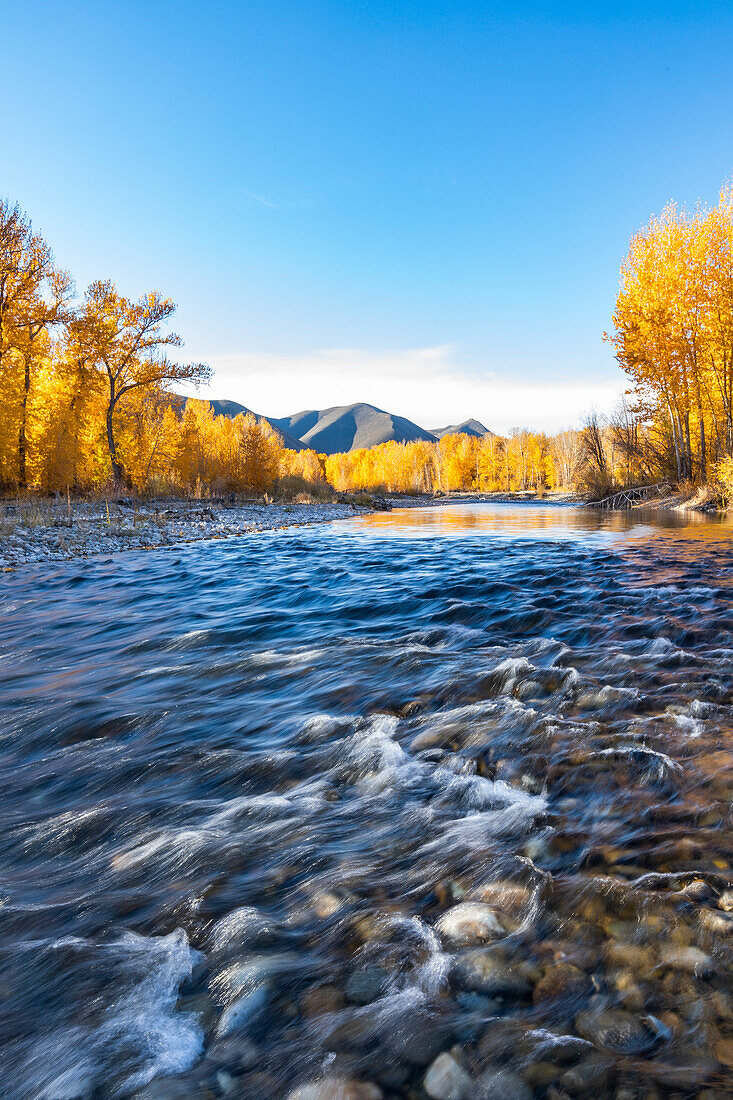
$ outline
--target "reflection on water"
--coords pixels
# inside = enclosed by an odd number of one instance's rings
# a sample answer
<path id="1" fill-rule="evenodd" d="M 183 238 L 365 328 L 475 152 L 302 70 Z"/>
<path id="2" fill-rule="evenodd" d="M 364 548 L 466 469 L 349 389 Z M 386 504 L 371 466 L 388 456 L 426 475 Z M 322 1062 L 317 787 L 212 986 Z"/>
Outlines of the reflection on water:
<path id="1" fill-rule="evenodd" d="M 509 538 L 528 538 L 541 539 L 548 535 L 561 538 L 586 537 L 590 534 L 605 536 L 637 534 L 642 537 L 675 530 L 684 531 L 687 538 L 694 527 L 697 536 L 719 538 L 722 526 L 733 531 L 733 520 L 717 514 L 641 509 L 607 511 L 583 507 L 533 503 L 517 505 L 496 503 L 474 504 L 469 503 L 417 508 L 406 508 L 363 516 L 355 525 L 358 529 L 372 533 L 397 534 L 427 533 L 449 535 L 472 533 L 493 534 Z"/>
<path id="2" fill-rule="evenodd" d="M 5 579 L 0 620 L 0 977 L 3 1095 L 11 1098 L 226 1097 L 363 1100 L 371 1098 L 641 1098 L 729 1096 L 733 1082 L 733 833 L 731 528 L 706 517 L 494 505 L 408 510 L 331 525 L 21 572 Z"/>

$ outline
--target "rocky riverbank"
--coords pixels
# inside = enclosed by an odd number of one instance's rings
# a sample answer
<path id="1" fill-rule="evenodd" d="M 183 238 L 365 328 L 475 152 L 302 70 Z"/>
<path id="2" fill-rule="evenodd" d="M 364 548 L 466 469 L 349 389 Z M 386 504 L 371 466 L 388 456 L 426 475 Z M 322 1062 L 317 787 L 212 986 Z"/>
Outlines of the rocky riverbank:
<path id="1" fill-rule="evenodd" d="M 207 539 L 217 539 L 269 530 L 328 522 L 372 510 L 368 505 L 342 501 L 285 504 L 252 502 L 225 504 L 202 501 L 135 501 L 126 500 L 112 502 L 22 501 L 0 503 L 0 569 L 12 569 L 23 565 L 133 550 L 167 547 Z"/>

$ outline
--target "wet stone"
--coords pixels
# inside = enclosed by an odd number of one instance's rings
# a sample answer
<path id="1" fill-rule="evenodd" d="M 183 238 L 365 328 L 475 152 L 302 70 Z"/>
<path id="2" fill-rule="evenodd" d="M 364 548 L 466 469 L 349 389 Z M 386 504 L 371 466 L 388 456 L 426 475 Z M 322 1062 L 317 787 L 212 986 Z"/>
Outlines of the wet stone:
<path id="1" fill-rule="evenodd" d="M 433 1100 L 467 1100 L 471 1091 L 471 1078 L 453 1056 L 447 1052 L 442 1052 L 430 1066 L 424 1080 L 424 1088 L 429 1097 Z"/>
<path id="2" fill-rule="evenodd" d="M 641 1054 L 649 1051 L 655 1047 L 659 1040 L 659 1034 L 638 1017 L 624 1010 L 612 1009 L 605 1009 L 598 1011 L 583 1011 L 576 1017 L 575 1024 L 578 1033 L 598 1047 L 613 1052 L 627 1054 Z"/>
<path id="3" fill-rule="evenodd" d="M 382 1100 L 383 1096 L 382 1090 L 376 1085 L 370 1082 L 338 1077 L 325 1077 L 319 1081 L 308 1083 L 300 1086 L 288 1094 L 287 1100 Z"/>
<path id="4" fill-rule="evenodd" d="M 712 959 L 704 952 L 695 946 L 681 947 L 670 946 L 663 949 L 661 953 L 661 960 L 663 964 L 675 970 L 683 971 L 699 975 L 704 975 L 710 970 Z"/>
<path id="5" fill-rule="evenodd" d="M 512 924 L 509 920 L 490 906 L 482 903 L 466 901 L 457 905 L 442 915 L 436 923 L 436 930 L 446 939 L 457 945 L 478 944 L 497 939 L 511 930 Z"/>
<path id="6" fill-rule="evenodd" d="M 527 1067 L 522 1074 L 523 1078 L 530 1087 L 535 1088 L 546 1088 L 555 1083 L 564 1071 L 563 1067 L 549 1061 L 539 1061 Z"/>
<path id="7" fill-rule="evenodd" d="M 345 1004 L 344 994 L 334 986 L 321 986 L 308 991 L 301 997 L 300 1007 L 303 1014 L 306 1018 L 339 1011 Z"/>
<path id="8" fill-rule="evenodd" d="M 390 976 L 382 967 L 375 965 L 369 965 L 354 971 L 348 979 L 344 988 L 346 999 L 353 1004 L 364 1005 L 368 1004 L 379 998 L 386 991 Z"/>
<path id="9" fill-rule="evenodd" d="M 569 963 L 561 963 L 547 968 L 535 986 L 533 994 L 533 1003 L 538 1006 L 557 1000 L 577 998 L 587 996 L 592 988 L 589 977 L 580 969 Z"/>
<path id="10" fill-rule="evenodd" d="M 508 960 L 502 955 L 491 949 L 472 949 L 459 954 L 454 961 L 451 973 L 452 979 L 459 989 L 491 997 L 500 996 L 524 997 L 530 993 L 532 986 L 528 964 L 520 960 Z"/>
<path id="11" fill-rule="evenodd" d="M 508 1069 L 487 1070 L 476 1082 L 472 1096 L 472 1100 L 532 1100 L 533 1092 L 526 1082 L 521 1079 L 519 1075 Z"/>

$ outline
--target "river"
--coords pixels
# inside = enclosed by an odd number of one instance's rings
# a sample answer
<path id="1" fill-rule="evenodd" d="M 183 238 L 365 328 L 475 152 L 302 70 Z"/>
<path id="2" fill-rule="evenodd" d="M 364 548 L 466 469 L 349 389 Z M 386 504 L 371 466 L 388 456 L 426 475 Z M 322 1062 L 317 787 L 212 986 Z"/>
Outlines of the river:
<path id="1" fill-rule="evenodd" d="M 222 1097 L 372 1100 L 377 1097 L 509 1100 L 587 1096 L 620 1100 L 728 1096 L 733 1085 L 733 717 L 733 526 L 702 517 L 532 505 L 459 505 L 398 511 L 316 527 L 22 570 L 2 577 L 0 601 L 0 1041 L 3 1097 L 21 1099 Z"/>

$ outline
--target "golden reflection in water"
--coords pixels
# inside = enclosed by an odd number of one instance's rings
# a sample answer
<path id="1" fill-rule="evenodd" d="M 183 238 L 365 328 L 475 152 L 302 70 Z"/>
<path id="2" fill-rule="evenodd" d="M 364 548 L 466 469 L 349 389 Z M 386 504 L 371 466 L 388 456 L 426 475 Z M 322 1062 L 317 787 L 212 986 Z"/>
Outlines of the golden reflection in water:
<path id="1" fill-rule="evenodd" d="M 500 503 L 470 503 L 466 504 L 443 504 L 425 507 L 403 508 L 362 516 L 354 521 L 358 530 L 376 534 L 431 535 L 485 534 L 509 537 L 529 538 L 558 537 L 564 538 L 583 537 L 589 534 L 637 536 L 647 539 L 657 535 L 690 537 L 719 540 L 733 534 L 733 523 L 726 518 L 694 512 L 677 512 L 647 509 L 618 510 L 608 512 L 580 506 Z"/>

